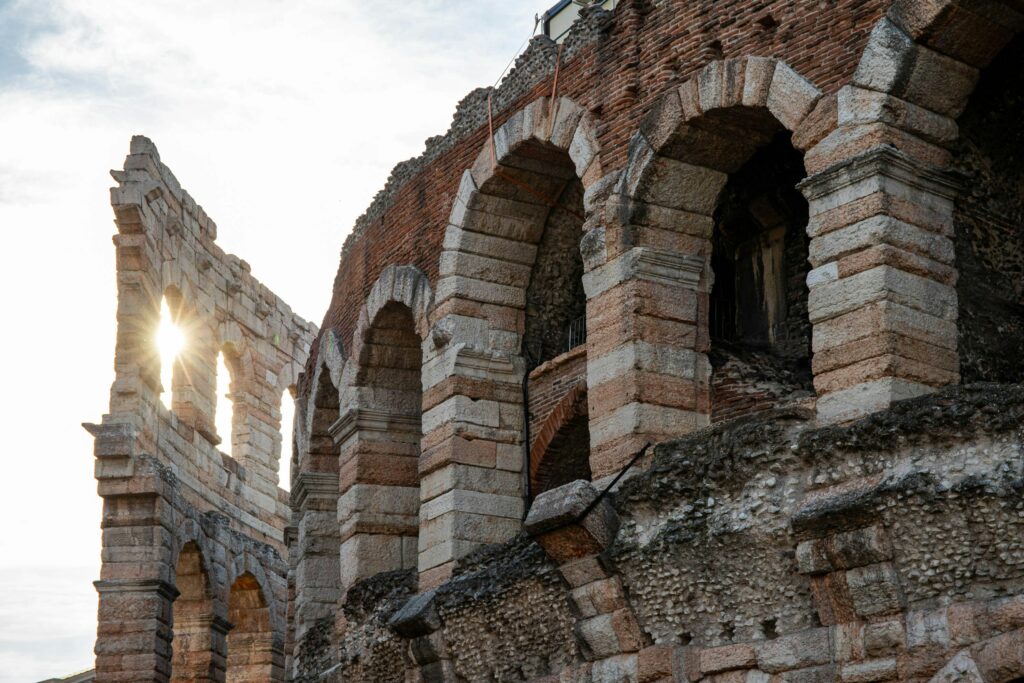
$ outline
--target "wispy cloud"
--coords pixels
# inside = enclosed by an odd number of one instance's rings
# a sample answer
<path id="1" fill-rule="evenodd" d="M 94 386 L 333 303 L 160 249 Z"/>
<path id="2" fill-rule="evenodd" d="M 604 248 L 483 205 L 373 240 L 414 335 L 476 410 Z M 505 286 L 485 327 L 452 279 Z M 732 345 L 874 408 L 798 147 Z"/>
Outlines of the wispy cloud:
<path id="1" fill-rule="evenodd" d="M 0 286 L 4 324 L 0 349 L 9 360 L 0 405 L 6 423 L 18 425 L 5 444 L 5 488 L 0 504 L 6 530 L 0 537 L 0 623 L 0 681 L 22 683 L 90 665 L 95 603 L 90 583 L 98 572 L 64 568 L 97 560 L 99 552 L 99 504 L 92 475 L 91 443 L 78 423 L 97 420 L 105 410 L 111 374 L 116 302 L 107 169 L 120 166 L 132 133 L 151 136 L 183 184 L 218 222 L 221 246 L 248 259 L 256 275 L 304 315 L 318 322 L 327 305 L 342 240 L 397 162 L 420 153 L 426 138 L 446 131 L 458 100 L 473 87 L 491 84 L 530 31 L 546 0 L 426 1 L 252 0 L 0 0 Z M 47 590 L 24 588 L 26 576 L 8 572 L 29 565 L 50 568 Z M 78 624 L 72 633 L 52 627 L 70 617 Z M 74 601 L 93 606 L 69 616 L 67 608 Z"/>

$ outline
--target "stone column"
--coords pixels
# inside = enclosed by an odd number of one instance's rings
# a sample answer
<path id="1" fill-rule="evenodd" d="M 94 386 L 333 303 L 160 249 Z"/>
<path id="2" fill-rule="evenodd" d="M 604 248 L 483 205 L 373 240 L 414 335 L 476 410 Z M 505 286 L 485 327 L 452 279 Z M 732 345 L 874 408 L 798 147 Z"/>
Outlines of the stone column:
<path id="1" fill-rule="evenodd" d="M 121 579 L 98 580 L 94 584 L 99 594 L 97 638 L 95 649 L 96 682 L 103 683 L 150 681 L 156 683 L 169 683 L 171 674 L 172 604 L 178 593 L 172 585 L 159 579 Z"/>
<path id="2" fill-rule="evenodd" d="M 595 481 L 619 471 L 646 442 L 658 442 L 709 424 L 709 385 L 711 370 L 706 354 L 709 344 L 707 329 L 708 301 L 712 281 L 709 265 L 712 222 L 709 215 L 726 176 L 718 173 L 699 193 L 711 198 L 702 202 L 703 214 L 649 204 L 616 193 L 607 201 L 603 216 L 587 221 L 601 223 L 586 232 L 581 245 L 586 271 L 584 281 L 587 297 L 587 379 L 590 422 L 591 468 Z"/>
<path id="3" fill-rule="evenodd" d="M 427 359 L 424 368 L 424 401 L 422 453 L 420 460 L 419 572 L 421 589 L 437 585 L 449 577 L 455 560 L 483 545 L 503 542 L 518 534 L 524 512 L 523 491 L 523 429 L 522 380 L 525 368 L 521 358 L 508 353 L 485 351 L 461 343 L 447 346 L 441 353 Z"/>
<path id="4" fill-rule="evenodd" d="M 352 584 L 381 572 L 416 566 L 419 496 L 417 465 L 420 436 L 420 416 L 395 414 L 385 411 L 354 407 L 346 411 L 330 429 L 331 435 L 340 450 L 337 520 L 339 526 L 341 597 Z"/>
<path id="5" fill-rule="evenodd" d="M 826 421 L 844 421 L 886 408 L 894 401 L 927 393 L 940 386 L 960 382 L 957 343 L 957 272 L 954 266 L 953 221 L 955 186 L 948 176 L 891 146 L 881 145 L 835 164 L 804 181 L 801 186 L 810 203 L 810 234 L 809 313 L 813 328 L 813 367 L 819 417 Z"/>
<path id="6" fill-rule="evenodd" d="M 293 509 L 299 514 L 296 534 L 294 581 L 296 588 L 292 621 L 294 643 L 300 644 L 307 631 L 322 619 L 333 619 L 338 597 L 339 568 L 337 508 L 338 492 L 338 475 L 330 472 L 302 472 L 296 478 L 296 483 L 291 495 Z"/>

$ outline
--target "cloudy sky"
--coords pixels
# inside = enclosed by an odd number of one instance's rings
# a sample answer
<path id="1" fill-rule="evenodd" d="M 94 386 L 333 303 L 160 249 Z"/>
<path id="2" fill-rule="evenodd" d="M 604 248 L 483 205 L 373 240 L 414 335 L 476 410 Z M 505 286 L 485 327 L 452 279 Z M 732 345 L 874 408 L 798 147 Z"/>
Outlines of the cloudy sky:
<path id="1" fill-rule="evenodd" d="M 108 169 L 121 167 L 132 133 L 149 135 L 181 182 L 218 223 L 220 246 L 248 260 L 255 275 L 304 316 L 319 323 L 326 307 L 342 240 L 396 162 L 419 154 L 426 137 L 446 131 L 458 100 L 473 87 L 491 84 L 532 31 L 534 14 L 546 9 L 546 0 L 145 0 L 0 0 L 0 301 L 3 305 L 0 345 L 6 364 L 6 388 L 0 395 L 6 447 L 0 517 L 0 683 L 26 683 L 91 667 L 96 601 L 91 581 L 98 577 L 100 504 L 92 475 L 91 441 L 79 423 L 99 420 L 107 405 L 114 340 L 115 287 Z"/>

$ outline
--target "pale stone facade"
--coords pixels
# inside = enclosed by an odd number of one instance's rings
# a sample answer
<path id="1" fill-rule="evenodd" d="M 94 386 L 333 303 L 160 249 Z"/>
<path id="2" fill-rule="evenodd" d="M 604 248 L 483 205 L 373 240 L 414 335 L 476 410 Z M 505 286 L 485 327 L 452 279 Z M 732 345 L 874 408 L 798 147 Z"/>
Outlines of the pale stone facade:
<path id="1" fill-rule="evenodd" d="M 561 51 L 537 38 L 500 88 L 467 97 L 446 136 L 430 139 L 423 157 L 400 165 L 343 248 L 333 302 L 318 333 L 214 249 L 208 219 L 181 193 L 147 141 L 137 140 L 114 197 L 119 226 L 119 372 L 109 418 L 95 431 L 107 520 L 141 520 L 106 540 L 97 680 L 164 680 L 201 675 L 213 680 L 655 682 L 965 680 L 1004 683 L 1024 676 L 1024 566 L 1021 553 L 1022 365 L 988 349 L 985 335 L 1020 332 L 1024 164 L 984 131 L 987 116 L 1004 122 L 1007 140 L 1021 141 L 1024 6 L 1018 0 L 968 0 L 783 2 L 763 16 L 745 0 L 709 4 L 632 0 L 610 12 L 588 9 Z M 229 461 L 215 451 L 206 355 L 184 374 L 201 379 L 176 390 L 173 414 L 157 406 L 150 359 L 140 350 L 154 318 L 150 303 L 171 285 L 211 325 L 206 349 L 233 342 L 252 368 L 245 400 L 250 447 Z M 116 616 L 128 589 L 152 601 L 135 674 L 119 679 L 104 610 Z M 289 516 L 276 486 L 275 395 L 298 386 Z M 233 677 L 232 637 L 268 644 L 270 668 Z M 117 564 L 151 536 L 154 503 L 163 537 L 148 548 L 152 572 L 122 578 Z M 688 11 L 719 20 L 707 49 L 693 50 Z M 988 288 L 960 278 L 959 262 L 995 282 Z M 993 384 L 960 386 L 962 367 Z M 999 299 L 990 311 L 970 308 L 984 297 Z M 966 172 L 995 182 L 972 188 Z"/>

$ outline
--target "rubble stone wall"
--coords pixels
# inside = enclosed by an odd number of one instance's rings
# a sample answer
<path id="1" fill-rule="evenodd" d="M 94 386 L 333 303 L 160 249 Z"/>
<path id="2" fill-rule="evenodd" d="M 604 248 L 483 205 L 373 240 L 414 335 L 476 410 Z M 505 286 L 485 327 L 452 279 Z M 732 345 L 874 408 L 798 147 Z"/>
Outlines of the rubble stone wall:
<path id="1" fill-rule="evenodd" d="M 651 466 L 619 485 L 610 498 L 619 526 L 613 542 L 595 556 L 557 562 L 527 535 L 462 559 L 450 580 L 429 594 L 429 609 L 418 606 L 417 620 L 401 622 L 397 630 L 418 626 L 416 634 L 384 628 L 406 600 L 368 601 L 351 614 L 350 633 L 374 632 L 376 638 L 346 638 L 345 660 L 319 681 L 401 680 L 365 674 L 393 666 L 400 652 L 410 680 L 635 682 L 674 681 L 865 681 L 942 681 L 959 672 L 963 680 L 1005 683 L 1024 674 L 1024 502 L 1024 395 L 1019 386 L 991 384 L 952 388 L 901 404 L 843 427 L 820 427 L 807 409 L 784 409 L 765 416 L 721 424 L 658 446 Z M 545 534 L 578 539 L 571 519 Z"/>

